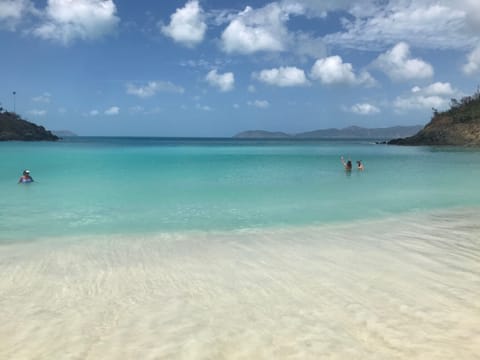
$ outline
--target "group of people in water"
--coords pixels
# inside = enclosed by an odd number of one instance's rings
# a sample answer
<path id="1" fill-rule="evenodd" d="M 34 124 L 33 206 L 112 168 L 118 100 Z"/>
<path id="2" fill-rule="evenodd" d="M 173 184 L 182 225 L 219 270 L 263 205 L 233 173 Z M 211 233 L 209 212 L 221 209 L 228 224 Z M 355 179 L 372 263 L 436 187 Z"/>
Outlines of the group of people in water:
<path id="1" fill-rule="evenodd" d="M 25 171 L 24 169 L 22 176 L 19 178 L 18 183 L 29 183 L 34 182 L 34 181 L 30 174 L 30 171 L 26 169 Z M 352 167 L 352 162 L 349 158 L 346 162 L 343 156 L 341 156 L 341 161 L 346 171 L 352 171 L 353 165 Z M 357 166 L 357 170 L 362 171 L 364 170 L 364 166 L 361 160 L 356 160 Z"/>
<path id="2" fill-rule="evenodd" d="M 345 161 L 344 157 L 342 155 L 341 157 L 341 161 L 346 171 L 352 171 L 353 166 L 351 160 Z M 362 171 L 364 170 L 364 166 L 361 160 L 358 160 L 356 161 L 357 165 L 357 170 Z"/>

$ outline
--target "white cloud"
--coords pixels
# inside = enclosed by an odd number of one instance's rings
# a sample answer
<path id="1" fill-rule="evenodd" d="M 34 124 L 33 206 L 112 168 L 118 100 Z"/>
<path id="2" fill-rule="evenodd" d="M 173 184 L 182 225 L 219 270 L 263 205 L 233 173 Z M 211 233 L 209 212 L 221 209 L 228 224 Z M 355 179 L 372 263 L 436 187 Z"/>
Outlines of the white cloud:
<path id="1" fill-rule="evenodd" d="M 5 28 L 13 31 L 24 16 L 30 12 L 34 11 L 33 4 L 28 0 L 0 0 L 0 28 Z"/>
<path id="2" fill-rule="evenodd" d="M 319 59 L 313 65 L 310 75 L 313 80 L 318 80 L 322 83 L 327 85 L 342 84 L 371 86 L 375 84 L 375 81 L 368 72 L 364 71 L 358 75 L 355 74 L 352 64 L 348 63 L 344 63 L 340 56 L 330 56 L 330 57 Z"/>
<path id="3" fill-rule="evenodd" d="M 44 110 L 33 109 L 28 111 L 28 114 L 35 116 L 43 116 L 47 114 L 47 112 L 48 111 Z"/>
<path id="4" fill-rule="evenodd" d="M 197 0 L 188 1 L 183 8 L 177 9 L 175 13 L 171 15 L 170 24 L 166 26 L 161 27 L 163 34 L 171 38 L 176 42 L 180 43 L 188 47 L 192 47 L 203 41 L 207 27 L 206 23 L 204 21 L 204 16 L 203 11 Z"/>
<path id="5" fill-rule="evenodd" d="M 109 116 L 118 115 L 120 112 L 120 108 L 116 106 L 113 106 L 106 110 L 105 110 L 104 114 Z"/>
<path id="6" fill-rule="evenodd" d="M 211 70 L 206 76 L 205 78 L 208 83 L 212 86 L 216 87 L 220 89 L 220 91 L 225 92 L 232 90 L 234 88 L 235 78 L 234 80 L 234 75 L 232 72 L 228 72 L 223 74 L 218 74 L 216 68 L 215 70 Z"/>
<path id="7" fill-rule="evenodd" d="M 439 96 L 429 96 L 422 95 L 418 96 L 402 97 L 397 97 L 394 102 L 394 106 L 398 111 L 415 110 L 422 110 L 434 108 L 445 108 L 448 104 L 448 100 Z"/>
<path id="8" fill-rule="evenodd" d="M 320 17 L 324 18 L 327 14 L 327 10 L 332 10 L 330 9 L 338 8 L 336 4 L 341 0 L 324 0 L 320 1 L 316 0 L 283 0 L 282 2 L 284 6 L 289 7 L 293 7 L 300 13 L 305 14 L 311 17 Z M 335 3 L 333 4 L 327 4 L 329 3 Z"/>
<path id="9" fill-rule="evenodd" d="M 414 46 L 432 49 L 463 49 L 472 47 L 479 39 L 480 25 L 475 33 L 473 25 L 479 26 L 480 20 L 477 0 L 459 0 L 454 2 L 450 0 L 392 0 L 379 2 L 370 1 L 354 2 L 342 7 L 352 16 L 344 18 L 344 31 L 326 35 L 325 40 L 328 44 L 358 49 L 380 50 L 399 42 L 406 41 Z"/>
<path id="10" fill-rule="evenodd" d="M 436 82 L 425 87 L 416 86 L 412 88 L 410 94 L 397 97 L 394 102 L 394 106 L 397 111 L 418 110 L 425 110 L 433 108 L 442 109 L 447 107 L 453 95 L 454 96 L 461 96 L 460 91 L 453 88 L 450 83 Z"/>
<path id="11" fill-rule="evenodd" d="M 51 102 L 51 94 L 50 94 L 46 92 L 46 93 L 43 94 L 32 98 L 32 99 L 34 102 L 49 103 Z"/>
<path id="12" fill-rule="evenodd" d="M 93 110 L 92 110 L 87 114 L 90 116 L 95 116 L 99 115 L 99 111 L 95 109 Z"/>
<path id="13" fill-rule="evenodd" d="M 406 81 L 416 79 L 420 79 L 431 78 L 434 73 L 433 67 L 429 63 L 417 58 L 411 58 L 409 45 L 403 42 L 400 42 L 391 49 L 380 55 L 378 57 L 373 63 L 373 65 L 381 70 L 393 80 L 398 81 Z"/>
<path id="14" fill-rule="evenodd" d="M 360 103 L 353 105 L 349 110 L 355 114 L 364 115 L 368 115 L 375 114 L 380 112 L 379 108 L 371 104 L 367 103 Z"/>
<path id="15" fill-rule="evenodd" d="M 470 75 L 480 72 L 480 46 L 478 46 L 478 47 L 468 54 L 467 59 L 468 62 L 464 65 L 462 69 L 465 74 Z"/>
<path id="16" fill-rule="evenodd" d="M 254 75 L 255 78 L 267 84 L 281 87 L 298 86 L 304 86 L 309 84 L 307 79 L 303 70 L 295 67 L 281 67 L 265 70 L 263 70 L 259 73 Z"/>
<path id="17" fill-rule="evenodd" d="M 270 103 L 266 100 L 253 100 L 255 101 L 251 101 L 247 102 L 247 105 L 259 108 L 264 109 L 268 108 L 270 105 Z"/>
<path id="18" fill-rule="evenodd" d="M 77 39 L 86 40 L 92 40 L 103 36 L 113 31 L 117 26 L 119 19 L 116 15 L 116 7 L 112 0 L 48 0 L 48 4 L 45 10 L 44 22 L 33 30 L 33 34 L 40 38 L 57 42 L 67 45 Z"/>
<path id="19" fill-rule="evenodd" d="M 239 13 L 229 24 L 222 34 L 221 38 L 223 50 L 228 53 L 234 53 L 249 54 L 261 51 L 282 51 L 286 49 L 286 42 L 288 38 L 288 32 L 285 23 L 288 20 L 288 16 L 277 3 L 272 3 L 262 8 L 255 10 L 250 7 L 246 7 L 244 11 Z"/>
<path id="20" fill-rule="evenodd" d="M 422 89 L 417 87 L 419 90 L 427 95 L 431 95 L 448 96 L 453 95 L 455 92 L 450 83 L 436 82 Z M 414 91 L 417 92 L 419 91 Z"/>
<path id="21" fill-rule="evenodd" d="M 150 97 L 161 91 L 179 93 L 184 93 L 184 88 L 176 85 L 170 82 L 156 81 L 151 81 L 144 85 L 137 85 L 130 83 L 126 84 L 127 89 L 126 90 L 127 94 L 133 95 L 137 96 L 141 98 L 145 98 Z"/>

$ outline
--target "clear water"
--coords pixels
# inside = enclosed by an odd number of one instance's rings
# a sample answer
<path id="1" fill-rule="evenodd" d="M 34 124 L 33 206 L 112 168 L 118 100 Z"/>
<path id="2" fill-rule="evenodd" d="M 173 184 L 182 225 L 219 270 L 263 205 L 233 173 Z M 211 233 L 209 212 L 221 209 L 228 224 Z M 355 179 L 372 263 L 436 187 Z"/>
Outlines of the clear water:
<path id="1" fill-rule="evenodd" d="M 224 230 L 321 224 L 362 219 L 376 219 L 409 212 L 456 207 L 480 206 L 480 192 L 477 187 L 480 176 L 480 151 L 472 149 L 421 147 L 400 147 L 377 145 L 370 141 L 261 141 L 226 139 L 94 138 L 78 137 L 55 143 L 29 143 L 9 142 L 0 144 L 0 241 L 70 235 L 151 233 L 190 230 Z M 339 159 L 341 155 L 365 161 L 366 171 L 346 174 Z M 24 168 L 30 168 L 35 183 L 27 185 L 16 183 Z"/>
<path id="2" fill-rule="evenodd" d="M 477 360 L 480 352 L 480 302 L 480 193 L 478 189 L 480 151 L 471 149 L 394 147 L 349 141 L 267 141 L 155 139 L 76 138 L 57 143 L 0 143 L 0 336 L 0 359 L 75 358 L 112 359 L 394 359 Z M 346 174 L 339 159 L 341 154 L 365 161 L 366 172 Z M 36 182 L 28 185 L 15 183 L 24 167 L 30 169 Z"/>

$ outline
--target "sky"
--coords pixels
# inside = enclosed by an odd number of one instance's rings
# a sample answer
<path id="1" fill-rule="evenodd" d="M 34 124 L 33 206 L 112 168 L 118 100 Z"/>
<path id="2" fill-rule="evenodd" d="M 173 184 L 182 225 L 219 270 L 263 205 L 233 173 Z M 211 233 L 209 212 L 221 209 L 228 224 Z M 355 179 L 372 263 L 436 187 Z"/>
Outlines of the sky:
<path id="1" fill-rule="evenodd" d="M 480 83 L 480 0 L 280 0 L 276 1 L 176 0 L 0 0 L 0 106 L 51 130 L 70 130 L 80 135 L 97 136 L 172 136 L 229 137 L 241 131 L 257 129 L 293 133 L 329 128 L 341 128 L 353 125 L 372 128 L 429 123 L 433 109 L 448 110 L 452 98 L 460 99 L 476 92 Z"/>

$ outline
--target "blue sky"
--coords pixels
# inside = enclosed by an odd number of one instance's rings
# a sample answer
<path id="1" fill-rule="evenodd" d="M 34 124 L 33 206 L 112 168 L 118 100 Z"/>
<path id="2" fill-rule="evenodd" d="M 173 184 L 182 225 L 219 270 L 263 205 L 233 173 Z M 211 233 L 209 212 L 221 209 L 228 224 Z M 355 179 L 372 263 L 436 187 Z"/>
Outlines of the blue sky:
<path id="1" fill-rule="evenodd" d="M 302 0 L 254 1 L 196 0 L 187 1 L 127 0 L 0 0 L 0 104 L 5 108 L 16 111 L 29 120 L 54 130 L 67 129 L 82 135 L 184 136 L 230 136 L 247 129 L 275 130 L 293 133 L 324 128 L 354 125 L 369 127 L 424 124 L 429 121 L 433 109 L 447 109 L 451 99 L 473 94 L 480 83 L 480 0 L 357 0 Z"/>

